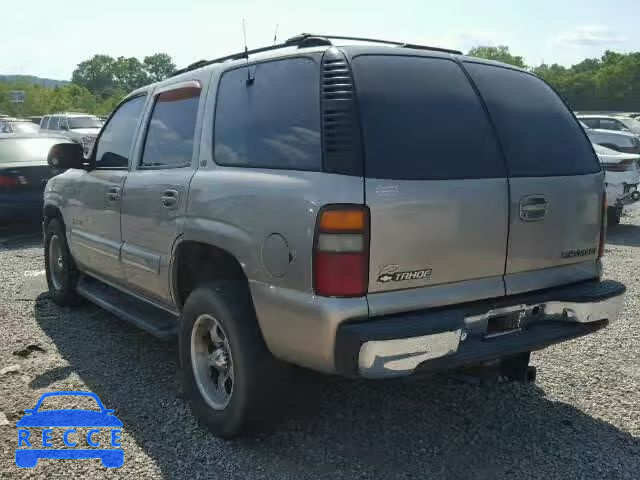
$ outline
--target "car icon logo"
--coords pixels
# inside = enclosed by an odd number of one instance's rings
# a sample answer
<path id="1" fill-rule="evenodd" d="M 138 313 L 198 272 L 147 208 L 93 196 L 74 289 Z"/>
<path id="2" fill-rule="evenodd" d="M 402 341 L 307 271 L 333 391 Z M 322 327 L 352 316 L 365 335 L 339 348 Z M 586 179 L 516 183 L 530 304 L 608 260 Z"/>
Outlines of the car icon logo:
<path id="1" fill-rule="evenodd" d="M 106 468 L 118 468 L 124 464 L 124 452 L 121 446 L 122 423 L 114 414 L 114 410 L 105 408 L 97 395 L 91 392 L 71 391 L 57 391 L 43 394 L 33 409 L 25 409 L 25 415 L 15 424 L 18 429 L 18 447 L 15 452 L 15 463 L 20 468 L 34 468 L 40 459 L 82 459 L 99 458 Z M 42 403 L 49 397 L 88 397 L 94 399 L 100 410 L 89 410 L 73 408 L 66 409 L 46 410 L 41 409 Z M 64 428 L 62 448 L 55 448 L 59 446 L 53 444 L 53 428 Z M 74 448 L 85 439 L 88 448 Z M 83 437 L 76 429 L 84 429 L 90 428 Z M 34 428 L 41 428 L 41 438 L 36 435 Z M 108 434 L 105 440 L 104 434 Z M 110 448 L 104 448 L 107 444 Z"/>

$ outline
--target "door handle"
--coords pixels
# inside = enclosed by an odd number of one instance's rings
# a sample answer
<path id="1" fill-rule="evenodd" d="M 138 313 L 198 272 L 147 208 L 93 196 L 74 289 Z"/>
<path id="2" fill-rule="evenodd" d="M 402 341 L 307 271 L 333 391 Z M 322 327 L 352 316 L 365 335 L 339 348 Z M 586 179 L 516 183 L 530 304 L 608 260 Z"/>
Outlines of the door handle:
<path id="1" fill-rule="evenodd" d="M 111 202 L 115 202 L 120 200 L 120 194 L 121 190 L 118 186 L 113 186 L 108 189 L 106 196 L 107 200 Z"/>
<path id="2" fill-rule="evenodd" d="M 161 202 L 164 208 L 171 209 L 177 209 L 179 202 L 179 192 L 174 189 L 167 189 L 161 193 Z"/>
<path id="3" fill-rule="evenodd" d="M 545 195 L 530 195 L 523 197 L 520 201 L 520 208 L 519 206 L 520 218 L 522 221 L 529 222 L 540 221 L 546 216 L 549 206 L 549 202 Z"/>

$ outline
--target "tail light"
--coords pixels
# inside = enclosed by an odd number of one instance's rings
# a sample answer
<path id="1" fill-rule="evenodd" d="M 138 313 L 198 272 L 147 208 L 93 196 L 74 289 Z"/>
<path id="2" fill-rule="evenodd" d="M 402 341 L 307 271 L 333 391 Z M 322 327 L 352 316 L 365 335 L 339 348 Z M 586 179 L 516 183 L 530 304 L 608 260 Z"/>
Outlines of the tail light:
<path id="1" fill-rule="evenodd" d="M 604 192 L 602 196 L 601 226 L 599 243 L 598 258 L 602 258 L 604 255 L 606 234 L 607 220 L 607 201 L 606 192 Z"/>
<path id="2" fill-rule="evenodd" d="M 5 175 L 1 175 L 0 173 L 0 187 L 9 187 L 18 185 L 19 183 L 17 178 L 13 176 Z"/>
<path id="3" fill-rule="evenodd" d="M 317 295 L 335 297 L 355 297 L 365 295 L 367 291 L 369 256 L 369 212 L 366 207 L 357 205 L 329 205 L 319 212 L 316 228 L 314 246 L 314 290 Z"/>

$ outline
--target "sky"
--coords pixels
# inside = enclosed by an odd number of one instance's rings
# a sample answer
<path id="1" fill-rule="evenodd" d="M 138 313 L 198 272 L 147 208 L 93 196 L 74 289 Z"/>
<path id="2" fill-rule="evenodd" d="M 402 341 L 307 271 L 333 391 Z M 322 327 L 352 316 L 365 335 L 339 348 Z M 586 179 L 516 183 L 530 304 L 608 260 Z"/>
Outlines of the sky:
<path id="1" fill-rule="evenodd" d="M 212 58 L 243 50 L 242 20 L 245 21 L 248 47 L 255 48 L 273 43 L 276 27 L 278 41 L 306 32 L 388 39 L 466 50 L 477 45 L 508 45 L 513 54 L 522 55 L 528 65 L 559 63 L 568 66 L 587 58 L 598 57 L 607 49 L 623 52 L 640 50 L 638 0 L 618 0 L 612 4 L 598 0 L 376 0 L 306 1 L 302 0 L 262 1 L 240 0 L 109 0 L 105 1 L 71 0 L 30 0 L 26 2 L 8 0 L 9 5 L 3 5 L 2 48 L 0 52 L 0 74 L 25 74 L 57 79 L 69 79 L 78 63 L 99 53 L 138 58 L 160 52 L 169 53 L 179 68 L 200 59 Z"/>

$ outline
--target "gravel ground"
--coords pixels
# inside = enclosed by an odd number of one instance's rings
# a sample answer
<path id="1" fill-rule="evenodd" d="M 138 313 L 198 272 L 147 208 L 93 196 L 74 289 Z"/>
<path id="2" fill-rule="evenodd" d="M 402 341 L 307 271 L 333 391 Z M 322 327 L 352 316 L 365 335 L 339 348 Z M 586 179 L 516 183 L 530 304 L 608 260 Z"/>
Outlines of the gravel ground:
<path id="1" fill-rule="evenodd" d="M 248 439 L 232 441 L 217 440 L 197 425 L 175 384 L 176 349 L 88 304 L 73 310 L 56 307 L 45 295 L 42 250 L 38 233 L 20 233 L 14 227 L 0 234 L 0 372 L 7 367 L 12 371 L 0 374 L 0 478 L 186 478 L 298 479 L 305 478 L 503 478 L 640 479 L 640 340 L 635 323 L 639 315 L 640 210 L 623 218 L 623 224 L 610 230 L 606 261 L 606 276 L 628 284 L 626 305 L 620 320 L 604 331 L 533 354 L 533 363 L 539 367 L 536 386 L 513 384 L 479 386 L 442 377 L 401 383 L 368 383 L 307 375 L 286 415 L 272 430 Z M 84 390 L 96 392 L 108 408 L 114 408 L 123 425 L 124 466 L 116 470 L 105 470 L 98 460 L 41 460 L 35 469 L 17 469 L 13 457 L 17 439 L 15 424 L 26 408 L 31 408 L 42 393 L 53 390 Z"/>

